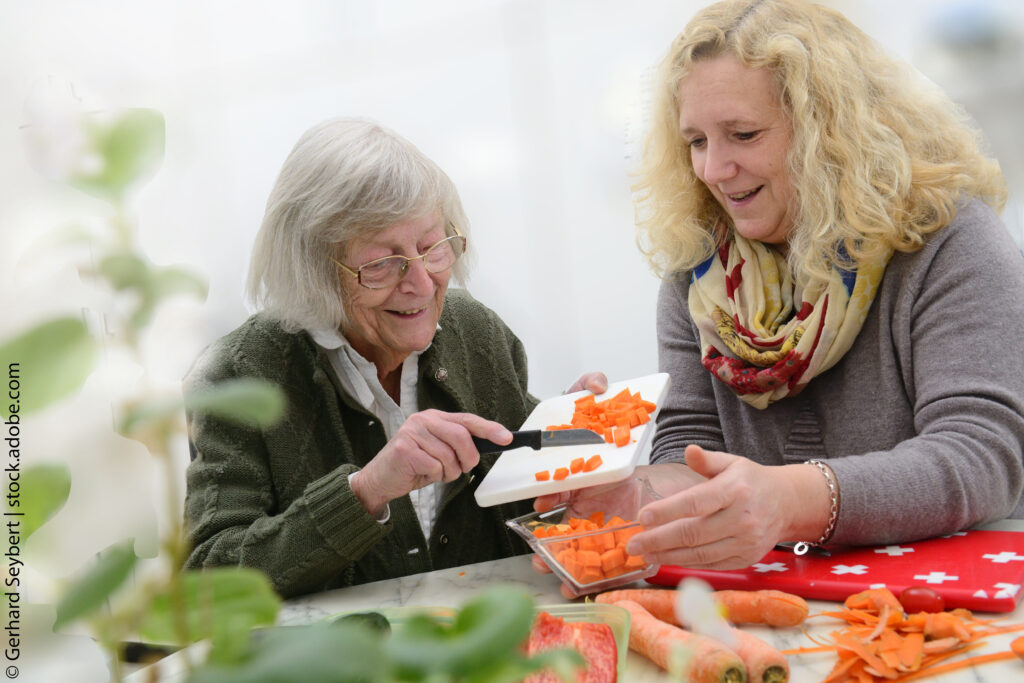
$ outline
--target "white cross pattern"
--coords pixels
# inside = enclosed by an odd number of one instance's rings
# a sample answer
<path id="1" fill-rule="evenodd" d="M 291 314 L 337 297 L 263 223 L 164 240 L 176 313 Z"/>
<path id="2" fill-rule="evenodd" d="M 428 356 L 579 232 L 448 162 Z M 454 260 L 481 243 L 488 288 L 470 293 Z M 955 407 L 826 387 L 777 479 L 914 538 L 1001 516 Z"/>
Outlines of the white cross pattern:
<path id="1" fill-rule="evenodd" d="M 996 593 L 994 597 L 999 598 L 1013 598 L 1022 587 L 1018 584 L 1003 583 L 1002 582 L 994 584 L 994 586 L 999 589 Z"/>
<path id="2" fill-rule="evenodd" d="M 958 581 L 960 577 L 948 575 L 944 572 L 940 572 L 933 571 L 928 574 L 914 576 L 914 580 L 921 580 L 929 584 L 941 584 L 945 581 Z"/>
<path id="3" fill-rule="evenodd" d="M 990 560 L 994 563 L 1007 564 L 1012 561 L 1024 561 L 1024 556 L 1015 553 L 1011 551 L 1002 551 L 997 554 L 985 554 L 981 557 Z"/>
<path id="4" fill-rule="evenodd" d="M 836 565 L 832 568 L 831 573 L 838 575 L 850 574 L 861 575 L 866 574 L 868 570 L 868 565 L 857 564 L 859 565 Z"/>
<path id="5" fill-rule="evenodd" d="M 777 572 L 784 572 L 789 570 L 785 563 L 781 562 L 774 562 L 772 563 L 756 563 L 752 565 L 753 570 L 758 573 Z"/>
<path id="6" fill-rule="evenodd" d="M 884 548 L 876 549 L 875 548 L 874 553 L 881 554 L 887 554 L 885 555 L 900 557 L 904 554 L 914 552 L 914 548 L 891 545 Z"/>

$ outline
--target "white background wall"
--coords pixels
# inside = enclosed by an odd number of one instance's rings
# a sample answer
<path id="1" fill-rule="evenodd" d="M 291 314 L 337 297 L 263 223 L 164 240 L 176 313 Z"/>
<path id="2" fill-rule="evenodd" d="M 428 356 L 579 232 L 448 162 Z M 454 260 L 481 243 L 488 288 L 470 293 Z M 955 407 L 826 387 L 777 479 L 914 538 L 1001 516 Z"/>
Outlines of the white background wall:
<path id="1" fill-rule="evenodd" d="M 654 302 L 658 283 L 635 248 L 628 172 L 634 144 L 643 123 L 642 84 L 648 71 L 701 2 L 678 0 L 508 0 L 358 1 L 298 0 L 287 3 L 189 0 L 170 3 L 126 0 L 6 2 L 0 3 L 0 233 L 5 268 L 21 265 L 32 240 L 84 206 L 54 207 L 51 187 L 28 169 L 19 139 L 24 100 L 40 88 L 70 81 L 82 97 L 99 105 L 156 107 L 167 117 L 167 157 L 161 170 L 136 198 L 143 245 L 157 263 L 190 263 L 209 276 L 211 294 L 203 307 L 175 320 L 175 334 L 159 336 L 166 346 L 154 356 L 169 377 L 182 374 L 199 347 L 238 324 L 248 314 L 241 297 L 249 250 L 267 195 L 283 159 L 303 129 L 333 115 L 369 116 L 407 136 L 446 169 L 460 189 L 473 226 L 478 262 L 469 289 L 503 316 L 525 341 L 531 360 L 531 388 L 541 397 L 557 393 L 583 370 L 604 369 L 614 381 L 655 371 Z M 957 94 L 990 123 L 996 151 L 1021 188 L 1024 140 L 1019 123 L 1024 112 L 1019 37 L 1022 11 L 1018 2 L 865 1 L 833 3 L 871 34 Z M 961 74 L 936 46 L 936 30 L 961 41 L 1010 33 L 1012 69 L 1000 75 L 988 64 Z M 1022 222 L 1015 204 L 1005 217 L 1013 230 Z"/>

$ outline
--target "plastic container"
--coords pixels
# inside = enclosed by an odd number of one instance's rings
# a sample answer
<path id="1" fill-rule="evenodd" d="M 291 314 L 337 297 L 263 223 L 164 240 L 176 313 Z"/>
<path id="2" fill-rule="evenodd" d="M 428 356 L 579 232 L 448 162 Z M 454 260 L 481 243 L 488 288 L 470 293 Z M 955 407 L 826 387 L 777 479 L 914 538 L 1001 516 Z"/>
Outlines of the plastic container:
<path id="1" fill-rule="evenodd" d="M 622 548 L 627 538 L 643 529 L 635 520 L 639 508 L 658 497 L 644 478 L 634 478 L 620 484 L 594 491 L 544 513 L 532 513 L 507 521 L 507 525 L 523 538 L 562 581 L 568 584 L 580 595 L 601 592 L 655 575 L 660 565 L 646 563 L 640 557 L 627 555 Z M 572 518 L 599 521 L 604 520 L 598 529 L 572 530 Z M 611 524 L 617 516 L 623 523 Z M 591 517 L 596 513 L 601 513 L 598 518 Z"/>

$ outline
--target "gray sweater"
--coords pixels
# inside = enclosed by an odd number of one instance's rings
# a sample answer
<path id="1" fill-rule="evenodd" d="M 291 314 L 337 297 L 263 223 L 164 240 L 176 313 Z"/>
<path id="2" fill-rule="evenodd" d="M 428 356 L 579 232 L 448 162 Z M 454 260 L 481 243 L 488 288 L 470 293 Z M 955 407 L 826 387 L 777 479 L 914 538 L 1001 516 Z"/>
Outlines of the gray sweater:
<path id="1" fill-rule="evenodd" d="M 1024 258 L 993 211 L 979 201 L 965 205 L 950 225 L 930 236 L 921 251 L 895 254 L 888 265 L 880 289 L 854 345 L 837 365 L 811 381 L 803 393 L 758 410 L 749 406 L 701 366 L 699 336 L 687 309 L 689 271 L 663 283 L 658 300 L 659 366 L 672 377 L 671 389 L 661 409 L 651 462 L 681 461 L 688 443 L 744 456 L 764 465 L 796 464 L 812 457 L 826 459 L 835 472 L 841 492 L 841 509 L 832 542 L 843 544 L 880 544 L 940 535 L 1007 516 L 1024 517 L 1021 495 L 1024 479 Z"/>

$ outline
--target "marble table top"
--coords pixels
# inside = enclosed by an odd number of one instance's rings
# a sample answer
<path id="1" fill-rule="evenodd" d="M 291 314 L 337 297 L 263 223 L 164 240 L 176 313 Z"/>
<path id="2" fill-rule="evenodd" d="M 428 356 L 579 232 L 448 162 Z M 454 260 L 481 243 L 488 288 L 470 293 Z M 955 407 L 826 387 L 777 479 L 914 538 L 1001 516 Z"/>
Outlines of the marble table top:
<path id="1" fill-rule="evenodd" d="M 519 556 L 318 593 L 286 602 L 279 615 L 279 624 L 286 625 L 307 623 L 340 613 L 363 609 L 415 606 L 457 606 L 484 588 L 498 584 L 509 584 L 527 591 L 539 606 L 567 603 L 560 593 L 558 580 L 552 575 L 538 574 L 532 569 L 529 556 Z M 996 682 L 1024 680 L 1024 662 L 1009 659 L 928 679 L 937 683 Z M 823 680 L 834 663 L 834 655 L 829 653 L 790 655 L 791 683 L 809 683 Z M 800 629 L 773 629 L 768 627 L 744 626 L 744 628 L 781 649 L 812 646 L 807 637 Z M 669 677 L 645 657 L 629 652 L 625 681 L 636 683 L 668 681 Z M 187 650 L 166 658 L 156 665 L 160 670 L 160 681 L 181 681 L 182 657 Z M 819 616 L 808 621 L 807 632 L 813 635 L 825 635 L 837 627 L 837 621 Z M 990 637 L 985 648 L 974 651 L 972 655 L 1009 649 L 1010 641 L 1020 633 Z M 1007 623 L 1024 623 L 1024 604 L 1006 616 Z M 835 607 L 834 603 L 810 601 L 811 614 Z M 126 680 L 140 683 L 147 680 L 145 668 Z M 632 587 L 644 587 L 648 584 L 639 583 Z M 1024 528 L 1023 523 L 1013 528 Z M 197 655 L 196 648 L 189 649 Z"/>

